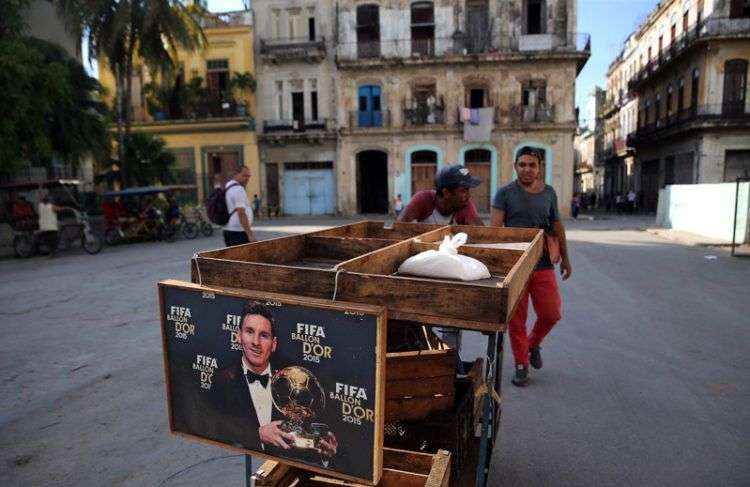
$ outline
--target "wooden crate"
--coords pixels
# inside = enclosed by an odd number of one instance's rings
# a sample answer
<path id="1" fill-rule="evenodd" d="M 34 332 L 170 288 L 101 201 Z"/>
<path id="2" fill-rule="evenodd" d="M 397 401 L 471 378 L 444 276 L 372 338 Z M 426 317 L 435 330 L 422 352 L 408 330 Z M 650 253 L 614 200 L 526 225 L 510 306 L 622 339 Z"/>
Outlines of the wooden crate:
<path id="1" fill-rule="evenodd" d="M 382 222 L 361 222 L 315 233 L 275 239 L 224 249 L 202 252 L 192 261 L 192 280 L 203 284 L 288 294 L 325 299 L 335 299 L 386 306 L 390 318 L 486 331 L 503 331 L 528 280 L 542 252 L 542 230 L 485 227 L 396 224 L 391 228 L 384 228 Z M 443 236 L 465 230 L 469 237 L 469 244 L 480 243 L 515 242 L 523 245 L 523 250 L 505 248 L 461 247 L 460 252 L 478 259 L 487 265 L 493 276 L 489 279 L 469 282 L 396 275 L 397 268 L 405 259 L 422 251 L 436 248 Z"/>
<path id="2" fill-rule="evenodd" d="M 451 454 L 445 450 L 432 454 L 388 448 L 384 448 L 383 469 L 383 475 L 377 487 L 450 487 L 450 472 Z M 266 461 L 256 474 L 255 486 L 260 487 L 327 487 L 334 486 L 359 487 L 364 485 L 318 475 L 296 469 L 274 461 Z"/>
<path id="3" fill-rule="evenodd" d="M 475 426 L 481 416 L 481 411 L 477 411 L 476 402 L 481 403 L 482 395 L 477 398 L 476 391 L 481 385 L 482 360 L 478 359 L 471 367 L 466 378 L 454 379 L 452 386 L 455 392 L 450 407 L 446 410 L 433 413 L 423 419 L 392 421 L 386 417 L 384 439 L 386 447 L 399 448 L 434 453 L 440 450 L 450 451 L 452 455 L 451 470 L 452 485 L 460 485 L 456 483 L 462 470 L 476 467 L 470 464 L 471 443 L 474 439 Z"/>

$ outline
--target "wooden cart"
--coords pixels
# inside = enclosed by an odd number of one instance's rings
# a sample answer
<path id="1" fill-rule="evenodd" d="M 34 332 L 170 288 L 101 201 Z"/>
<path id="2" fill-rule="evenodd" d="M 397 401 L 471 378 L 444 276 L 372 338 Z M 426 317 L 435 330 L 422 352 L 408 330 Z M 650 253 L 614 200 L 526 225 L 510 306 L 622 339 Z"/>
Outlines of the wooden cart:
<path id="1" fill-rule="evenodd" d="M 396 223 L 387 228 L 379 221 L 365 221 L 316 232 L 284 237 L 239 246 L 197 253 L 191 260 L 191 281 L 206 286 L 217 286 L 327 300 L 378 305 L 387 308 L 389 335 L 402 327 L 436 326 L 481 331 L 488 337 L 486 355 L 472 373 L 471 403 L 462 403 L 461 415 L 471 415 L 461 423 L 464 438 L 457 438 L 451 452 L 462 466 L 460 479 L 452 478 L 452 485 L 486 485 L 492 449 L 497 436 L 500 416 L 500 376 L 503 347 L 503 334 L 543 249 L 542 230 L 507 228 Z M 425 337 L 426 350 L 388 353 L 386 364 L 386 423 L 399 426 L 409 422 L 434 418 L 433 414 L 448 413 L 458 405 L 454 389 L 456 353 L 439 346 L 433 348 L 430 337 Z M 396 270 L 404 260 L 423 251 L 437 249 L 444 236 L 464 232 L 469 236 L 466 244 L 458 252 L 478 259 L 490 269 L 491 278 L 469 282 L 400 275 Z M 300 485 L 326 485 L 321 478 L 312 479 L 307 474 L 268 461 L 262 470 L 275 473 L 258 485 L 280 487 L 288 485 L 282 479 L 296 478 Z M 420 481 L 433 478 L 433 471 L 423 467 L 416 477 L 410 477 L 409 485 L 448 485 L 442 476 L 439 483 Z M 479 438 L 474 440 L 474 427 L 481 424 Z M 406 484 L 385 482 L 385 474 L 381 486 Z"/>

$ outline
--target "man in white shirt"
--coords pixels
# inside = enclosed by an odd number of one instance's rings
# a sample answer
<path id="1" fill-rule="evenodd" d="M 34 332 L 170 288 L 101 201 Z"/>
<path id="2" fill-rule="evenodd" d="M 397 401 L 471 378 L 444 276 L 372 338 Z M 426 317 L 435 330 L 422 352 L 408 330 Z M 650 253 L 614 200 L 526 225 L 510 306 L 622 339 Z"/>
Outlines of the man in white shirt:
<path id="1" fill-rule="evenodd" d="M 230 181 L 225 184 L 225 197 L 228 211 L 230 215 L 229 221 L 223 228 L 224 241 L 226 246 L 231 246 L 244 244 L 256 241 L 251 228 L 253 221 L 253 215 L 246 191 L 245 187 L 249 181 L 251 174 L 249 168 L 245 166 L 240 166 Z"/>

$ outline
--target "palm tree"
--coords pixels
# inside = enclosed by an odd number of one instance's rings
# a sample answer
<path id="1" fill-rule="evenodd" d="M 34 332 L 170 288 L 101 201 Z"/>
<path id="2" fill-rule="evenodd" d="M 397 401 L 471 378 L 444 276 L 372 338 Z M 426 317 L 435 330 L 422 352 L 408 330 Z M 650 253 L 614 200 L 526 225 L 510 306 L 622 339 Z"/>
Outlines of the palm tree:
<path id="1" fill-rule="evenodd" d="M 67 19 L 70 27 L 87 36 L 90 57 L 105 61 L 115 75 L 118 130 L 118 156 L 123 184 L 128 186 L 128 176 L 124 142 L 131 132 L 131 99 L 134 64 L 136 59 L 142 61 L 151 72 L 160 74 L 168 80 L 175 71 L 177 48 L 192 50 L 203 47 L 207 43 L 199 22 L 206 11 L 198 0 L 186 4 L 184 0 L 55 0 Z"/>

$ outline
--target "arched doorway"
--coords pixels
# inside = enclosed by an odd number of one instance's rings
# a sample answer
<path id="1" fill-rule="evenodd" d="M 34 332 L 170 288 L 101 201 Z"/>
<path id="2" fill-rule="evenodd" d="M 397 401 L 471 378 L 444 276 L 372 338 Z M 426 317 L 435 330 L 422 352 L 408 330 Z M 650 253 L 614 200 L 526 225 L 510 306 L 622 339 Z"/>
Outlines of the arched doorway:
<path id="1" fill-rule="evenodd" d="M 491 167 L 491 151 L 484 149 L 473 149 L 465 151 L 464 158 L 464 166 L 475 176 L 480 177 L 482 181 L 480 185 L 472 189 L 472 199 L 479 212 L 488 212 L 490 207 Z"/>
<path id="2" fill-rule="evenodd" d="M 411 175 L 411 196 L 420 191 L 433 189 L 434 185 L 434 178 L 437 168 L 438 160 L 438 156 L 436 152 L 429 150 L 419 150 L 412 153 L 410 157 Z"/>
<path id="3" fill-rule="evenodd" d="M 377 150 L 366 150 L 357 154 L 357 191 L 358 211 L 361 213 L 376 213 L 383 214 L 388 213 L 389 204 L 388 197 L 388 182 L 387 178 L 388 166 L 388 157 L 385 152 Z"/>

